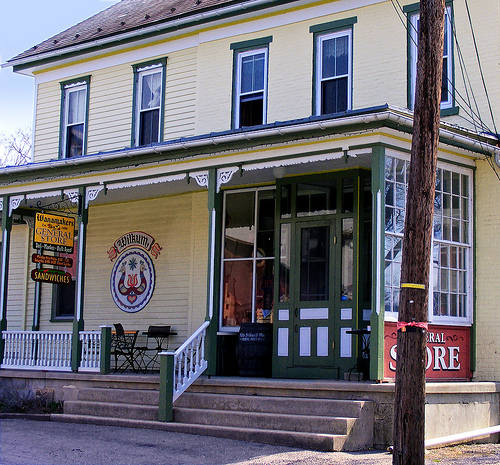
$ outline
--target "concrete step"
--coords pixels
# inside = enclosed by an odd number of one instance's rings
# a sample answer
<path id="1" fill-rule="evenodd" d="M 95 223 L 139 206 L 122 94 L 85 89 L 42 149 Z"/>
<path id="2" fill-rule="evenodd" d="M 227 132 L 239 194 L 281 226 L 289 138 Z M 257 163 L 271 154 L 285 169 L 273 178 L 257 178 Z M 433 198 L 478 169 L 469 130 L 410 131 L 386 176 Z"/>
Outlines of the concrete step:
<path id="1" fill-rule="evenodd" d="M 175 407 L 180 407 L 206 409 L 276 413 L 304 415 L 334 416 L 355 418 L 360 416 L 362 409 L 366 407 L 368 401 L 298 398 L 286 397 L 238 395 L 230 394 L 225 395 L 221 394 L 190 392 L 185 392 L 175 403 Z"/>
<path id="2" fill-rule="evenodd" d="M 81 423 L 138 428 L 156 429 L 166 431 L 210 436 L 247 441 L 322 451 L 337 451 L 346 450 L 346 435 L 323 434 L 247 428 L 179 423 L 173 422 L 169 423 L 154 421 L 147 421 L 109 417 L 92 416 L 88 415 L 52 414 L 50 420 L 74 423 Z"/>
<path id="3" fill-rule="evenodd" d="M 125 403 L 129 404 L 152 405 L 158 406 L 159 398 L 159 391 L 155 390 L 140 390 L 128 389 L 106 388 L 83 388 L 78 390 L 77 400 L 99 402 Z"/>
<path id="4" fill-rule="evenodd" d="M 158 420 L 158 406 L 133 404 L 115 403 L 105 402 L 83 401 L 64 401 L 64 413 L 69 414 L 93 416 L 99 417 L 100 416 L 104 417 L 123 418 L 142 420 Z"/>
<path id="5" fill-rule="evenodd" d="M 179 408 L 174 408 L 174 421 L 181 423 L 248 428 L 253 428 L 271 430 L 282 430 L 298 432 L 333 434 L 348 434 L 356 420 L 353 418 L 349 418 L 322 416 L 266 413 L 261 413 L 238 411 Z"/>

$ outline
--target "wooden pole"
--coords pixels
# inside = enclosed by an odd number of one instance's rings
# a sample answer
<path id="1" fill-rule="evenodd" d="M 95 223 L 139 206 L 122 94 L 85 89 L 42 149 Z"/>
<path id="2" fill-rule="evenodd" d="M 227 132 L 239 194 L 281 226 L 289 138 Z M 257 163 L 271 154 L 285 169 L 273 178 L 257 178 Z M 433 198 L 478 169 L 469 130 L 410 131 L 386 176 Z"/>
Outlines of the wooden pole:
<path id="1" fill-rule="evenodd" d="M 393 432 L 394 446 L 393 465 L 424 465 L 425 405 L 425 379 L 426 325 L 428 318 L 428 292 L 437 156 L 439 129 L 443 52 L 444 16 L 445 0 L 420 0 L 420 11 L 417 68 L 413 134 L 409 175 L 402 262 L 398 329 L 394 427 Z"/>

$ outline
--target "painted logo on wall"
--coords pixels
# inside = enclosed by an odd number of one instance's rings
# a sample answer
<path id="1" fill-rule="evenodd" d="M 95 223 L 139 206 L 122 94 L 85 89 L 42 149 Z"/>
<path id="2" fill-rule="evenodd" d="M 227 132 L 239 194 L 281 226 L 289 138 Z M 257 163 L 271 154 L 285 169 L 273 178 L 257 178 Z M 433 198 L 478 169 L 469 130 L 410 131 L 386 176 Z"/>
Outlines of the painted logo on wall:
<path id="1" fill-rule="evenodd" d="M 149 253 L 156 259 L 159 255 L 161 248 L 150 235 L 140 232 L 130 232 L 120 237 L 107 253 L 111 261 L 116 260 L 111 273 L 110 282 L 111 295 L 115 304 L 124 312 L 133 313 L 140 311 L 149 303 L 154 291 L 156 278 L 154 265 Z M 154 247 L 155 253 L 151 253 Z"/>

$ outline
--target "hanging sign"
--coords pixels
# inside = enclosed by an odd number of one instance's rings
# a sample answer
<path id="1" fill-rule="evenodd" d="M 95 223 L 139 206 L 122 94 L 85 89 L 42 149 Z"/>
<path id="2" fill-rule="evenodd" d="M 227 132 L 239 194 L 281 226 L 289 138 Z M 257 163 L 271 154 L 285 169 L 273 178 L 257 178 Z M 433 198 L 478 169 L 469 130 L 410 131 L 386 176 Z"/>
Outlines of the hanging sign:
<path id="1" fill-rule="evenodd" d="M 155 270 L 152 258 L 157 259 L 162 249 L 152 236 L 143 232 L 134 231 L 125 234 L 115 241 L 113 245 L 108 251 L 108 257 L 112 262 L 116 259 L 110 275 L 110 290 L 114 302 L 120 310 L 129 313 L 134 313 L 143 309 L 149 302 L 153 294 L 155 285 Z"/>
<path id="2" fill-rule="evenodd" d="M 32 254 L 32 263 L 40 264 L 45 265 L 49 265 L 67 268 L 71 268 L 73 265 L 73 260 L 71 257 L 61 256 L 51 256 L 36 254 Z"/>
<path id="3" fill-rule="evenodd" d="M 426 360 L 426 379 L 440 379 L 469 380 L 471 377 L 470 366 L 470 327 L 465 327 L 434 325 L 429 325 L 427 333 Z M 397 334 L 396 323 L 385 322 L 384 347 L 384 377 L 389 378 L 394 378 L 396 371 L 397 343 Z"/>
<path id="4" fill-rule="evenodd" d="M 35 216 L 35 224 L 33 246 L 36 249 L 41 248 L 50 251 L 68 253 L 73 253 L 74 243 L 75 219 L 71 217 L 41 213 L 37 212 Z"/>
<path id="5" fill-rule="evenodd" d="M 70 273 L 55 269 L 33 269 L 31 273 L 31 277 L 34 281 L 55 284 L 69 285 L 72 281 L 72 277 Z"/>

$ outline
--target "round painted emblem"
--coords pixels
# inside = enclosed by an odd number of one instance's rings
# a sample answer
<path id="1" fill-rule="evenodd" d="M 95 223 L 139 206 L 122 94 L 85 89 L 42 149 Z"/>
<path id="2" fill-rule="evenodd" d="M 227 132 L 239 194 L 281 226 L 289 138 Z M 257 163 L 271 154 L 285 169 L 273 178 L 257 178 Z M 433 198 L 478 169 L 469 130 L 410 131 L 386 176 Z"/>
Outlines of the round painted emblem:
<path id="1" fill-rule="evenodd" d="M 140 311 L 147 305 L 152 296 L 155 284 L 155 270 L 151 259 L 147 253 L 137 248 L 129 249 L 119 257 L 113 267 L 110 280 L 110 287 L 114 302 L 123 312 L 134 313 Z"/>

